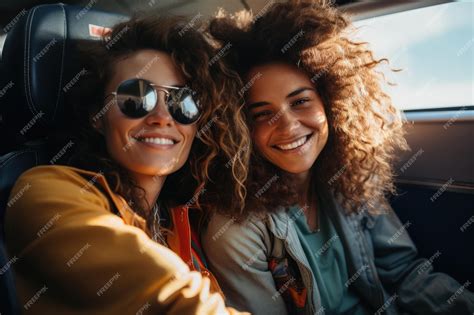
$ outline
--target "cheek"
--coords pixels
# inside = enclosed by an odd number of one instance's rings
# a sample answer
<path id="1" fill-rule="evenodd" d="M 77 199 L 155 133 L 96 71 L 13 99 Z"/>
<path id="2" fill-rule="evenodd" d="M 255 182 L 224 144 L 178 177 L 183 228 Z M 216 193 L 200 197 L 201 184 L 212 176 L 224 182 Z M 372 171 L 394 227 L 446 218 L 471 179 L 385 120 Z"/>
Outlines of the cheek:
<path id="1" fill-rule="evenodd" d="M 114 110 L 111 108 L 105 117 L 104 122 L 104 136 L 105 136 L 109 154 L 111 154 L 113 158 L 117 159 L 115 155 L 123 153 L 125 148 L 129 145 L 129 134 L 131 130 L 133 130 L 136 125 L 140 123 L 137 119 L 137 121 L 125 119 Z"/>
<path id="2" fill-rule="evenodd" d="M 326 115 L 322 111 L 320 114 L 316 116 L 315 122 L 317 125 L 317 127 L 320 132 L 321 137 L 320 138 L 320 144 L 321 146 L 325 146 L 327 142 L 328 138 L 329 131 L 329 127 Z"/>
<path id="3" fill-rule="evenodd" d="M 257 125 L 253 127 L 252 132 L 252 139 L 256 147 L 260 152 L 261 153 L 263 153 L 269 140 L 271 132 L 270 128 L 266 128 L 268 127 L 261 125 Z"/>
<path id="4" fill-rule="evenodd" d="M 315 104 L 312 106 L 306 111 L 301 112 L 300 117 L 302 121 L 306 124 L 311 126 L 316 129 L 323 130 L 324 128 L 327 124 L 327 118 L 323 107 L 322 104 Z"/>
<path id="5" fill-rule="evenodd" d="M 178 127 L 178 131 L 180 132 L 183 137 L 185 142 L 184 147 L 184 148 L 187 153 L 190 149 L 197 131 L 197 127 L 196 125 L 193 125 L 189 126 L 180 126 Z"/>
<path id="6" fill-rule="evenodd" d="M 327 118 L 323 110 L 319 110 L 321 111 L 317 111 L 314 117 L 314 121 L 317 126 L 321 129 L 327 128 Z"/>

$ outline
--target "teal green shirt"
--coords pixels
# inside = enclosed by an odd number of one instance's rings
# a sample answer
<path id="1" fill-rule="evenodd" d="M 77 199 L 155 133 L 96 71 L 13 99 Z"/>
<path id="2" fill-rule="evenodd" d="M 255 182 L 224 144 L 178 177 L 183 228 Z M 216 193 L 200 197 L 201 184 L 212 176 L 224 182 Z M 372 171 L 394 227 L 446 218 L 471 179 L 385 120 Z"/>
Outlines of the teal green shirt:
<path id="1" fill-rule="evenodd" d="M 340 314 L 363 315 L 369 314 L 360 301 L 358 296 L 345 285 L 348 280 L 348 274 L 346 261 L 343 246 L 334 226 L 329 217 L 324 213 L 324 205 L 320 204 L 319 215 L 319 231 L 312 232 L 309 228 L 304 213 L 298 211 L 301 207 L 294 207 L 290 209 L 292 217 L 295 219 L 295 224 L 299 239 L 315 278 L 319 291 L 321 299 L 321 304 L 325 310 L 325 314 Z"/>

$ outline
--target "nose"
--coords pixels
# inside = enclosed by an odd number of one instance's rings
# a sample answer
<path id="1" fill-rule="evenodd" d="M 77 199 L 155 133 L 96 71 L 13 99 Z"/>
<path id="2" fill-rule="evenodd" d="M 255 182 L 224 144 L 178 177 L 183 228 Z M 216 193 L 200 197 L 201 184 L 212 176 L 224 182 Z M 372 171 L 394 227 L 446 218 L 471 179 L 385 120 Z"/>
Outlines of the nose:
<path id="1" fill-rule="evenodd" d="M 294 130 L 298 128 L 300 125 L 299 117 L 290 109 L 292 108 L 284 108 L 280 113 L 280 118 L 278 119 L 277 126 L 276 125 L 277 130 L 281 132 L 282 135 L 289 134 L 287 135 L 292 135 Z"/>
<path id="2" fill-rule="evenodd" d="M 171 126 L 174 122 L 173 118 L 168 111 L 166 107 L 166 94 L 162 92 L 158 92 L 157 95 L 158 96 L 157 103 L 153 110 L 146 116 L 146 123 L 151 125 L 166 126 Z"/>

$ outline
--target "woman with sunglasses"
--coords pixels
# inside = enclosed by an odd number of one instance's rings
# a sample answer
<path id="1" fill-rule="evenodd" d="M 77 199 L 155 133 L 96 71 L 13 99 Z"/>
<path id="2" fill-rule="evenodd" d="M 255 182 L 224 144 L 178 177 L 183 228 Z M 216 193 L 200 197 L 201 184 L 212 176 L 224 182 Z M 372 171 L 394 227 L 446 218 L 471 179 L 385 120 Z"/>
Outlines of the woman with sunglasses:
<path id="1" fill-rule="evenodd" d="M 216 52 L 197 30 L 179 31 L 187 24 L 186 20 L 142 17 L 117 25 L 109 35 L 110 40 L 85 47 L 87 75 L 82 78 L 76 117 L 79 134 L 76 151 L 68 166 L 40 166 L 24 172 L 12 189 L 11 202 L 6 214 L 6 243 L 11 257 L 18 257 L 13 267 L 16 275 L 19 297 L 27 312 L 38 314 L 228 314 L 237 312 L 226 308 L 216 282 L 206 268 L 190 221 L 194 216 L 201 200 L 219 200 L 208 180 L 226 181 L 227 193 L 221 202 L 242 203 L 242 183 L 245 179 L 244 154 L 235 158 L 238 149 L 248 141 L 247 130 L 240 115 L 233 107 L 238 105 L 236 80 L 220 61 L 209 65 Z M 224 162 L 230 161 L 229 167 L 224 168 Z"/>
<path id="2" fill-rule="evenodd" d="M 474 310 L 474 296 L 467 288 L 445 274 L 433 273 L 432 260 L 417 258 L 417 250 L 387 201 L 386 195 L 394 191 L 392 162 L 395 150 L 406 147 L 399 113 L 381 87 L 383 76 L 375 70 L 381 61 L 375 60 L 366 44 L 353 42 L 349 37 L 350 25 L 348 18 L 324 2 L 305 1 L 272 4 L 264 14 L 254 17 L 246 11 L 233 17 L 223 13 L 211 23 L 211 34 L 224 45 L 233 45 L 228 57 L 234 61 L 246 85 L 245 106 L 253 142 L 245 212 L 224 208 L 211 219 L 203 239 L 203 244 L 209 263 L 231 306 L 246 307 L 254 314 L 471 314 Z"/>

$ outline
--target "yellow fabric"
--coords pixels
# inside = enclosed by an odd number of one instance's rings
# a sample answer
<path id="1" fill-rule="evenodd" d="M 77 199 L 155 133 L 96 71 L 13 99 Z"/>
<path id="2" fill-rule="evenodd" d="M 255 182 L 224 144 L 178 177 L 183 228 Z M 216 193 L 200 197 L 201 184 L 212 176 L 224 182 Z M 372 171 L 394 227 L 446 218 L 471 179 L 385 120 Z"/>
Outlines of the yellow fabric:
<path id="1" fill-rule="evenodd" d="M 144 224 L 143 219 L 135 215 L 117 195 L 112 194 L 102 175 L 64 166 L 40 166 L 25 172 L 17 181 L 10 196 L 5 219 L 6 246 L 13 263 L 18 294 L 23 310 L 33 314 L 224 314 L 238 314 L 236 310 L 225 308 L 221 295 L 210 292 L 209 278 L 203 278 L 198 272 L 190 271 L 188 267 L 175 253 L 151 240 L 139 226 Z M 123 218 L 113 214 L 107 199 L 92 183 L 98 183 L 109 193 Z"/>

